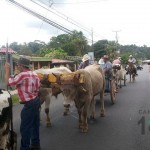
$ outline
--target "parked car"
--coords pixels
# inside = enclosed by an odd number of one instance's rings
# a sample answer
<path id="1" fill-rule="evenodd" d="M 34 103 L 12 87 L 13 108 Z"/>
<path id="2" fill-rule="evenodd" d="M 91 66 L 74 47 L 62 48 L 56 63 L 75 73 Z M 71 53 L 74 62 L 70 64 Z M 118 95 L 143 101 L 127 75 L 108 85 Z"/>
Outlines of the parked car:
<path id="1" fill-rule="evenodd" d="M 137 68 L 137 70 L 142 70 L 143 69 L 142 65 L 138 65 Z"/>

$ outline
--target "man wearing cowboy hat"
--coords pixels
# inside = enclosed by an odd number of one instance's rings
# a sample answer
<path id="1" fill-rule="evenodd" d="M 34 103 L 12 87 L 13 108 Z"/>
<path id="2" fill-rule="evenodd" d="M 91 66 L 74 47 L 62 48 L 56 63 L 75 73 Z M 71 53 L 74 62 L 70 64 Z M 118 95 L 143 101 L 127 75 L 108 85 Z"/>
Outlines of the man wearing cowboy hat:
<path id="1" fill-rule="evenodd" d="M 104 64 L 103 64 L 99 66 L 103 69 L 105 76 L 106 79 L 111 79 L 112 77 L 112 64 L 109 60 L 109 59 L 108 55 L 105 55 L 102 57 L 103 59 Z M 106 87 L 105 92 L 109 92 L 110 88 L 109 87 L 109 80 L 106 80 Z"/>
<path id="2" fill-rule="evenodd" d="M 105 73 L 105 75 L 111 76 L 112 72 L 112 64 L 109 60 L 109 59 L 108 55 L 104 55 L 103 57 L 104 65 L 103 69 Z"/>
<path id="3" fill-rule="evenodd" d="M 82 59 L 82 61 L 79 66 L 78 69 L 83 69 L 89 65 L 90 63 L 89 62 L 90 58 L 88 54 L 85 54 Z"/>
<path id="4" fill-rule="evenodd" d="M 136 75 L 138 75 L 137 72 L 137 67 L 135 63 L 136 63 L 136 59 L 131 55 L 130 54 L 128 61 L 128 63 L 133 63 L 134 64 L 135 72 L 136 70 Z M 128 71 L 129 65 L 126 66 L 127 71 L 126 74 L 128 74 Z"/>
<path id="5" fill-rule="evenodd" d="M 20 103 L 23 104 L 24 104 L 24 106 L 21 112 L 21 123 L 20 127 L 21 137 L 21 143 L 20 150 L 41 150 L 40 146 L 39 131 L 39 126 L 40 120 L 39 116 L 40 100 L 38 96 L 39 87 L 40 85 L 40 81 L 37 74 L 31 71 L 30 68 L 30 60 L 27 59 L 23 57 L 21 57 L 18 61 L 18 70 L 21 72 L 14 77 L 10 77 L 10 65 L 7 61 L 5 64 L 5 72 L 6 72 L 5 76 L 5 80 L 8 85 L 11 86 L 15 85 L 18 91 L 18 94 L 20 99 Z"/>

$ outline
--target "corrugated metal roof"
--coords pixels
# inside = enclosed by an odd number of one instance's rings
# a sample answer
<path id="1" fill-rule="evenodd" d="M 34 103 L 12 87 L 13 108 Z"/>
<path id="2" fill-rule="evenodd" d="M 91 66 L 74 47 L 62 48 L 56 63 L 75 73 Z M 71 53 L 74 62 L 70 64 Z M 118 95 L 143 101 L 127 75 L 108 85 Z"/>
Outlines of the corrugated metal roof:
<path id="1" fill-rule="evenodd" d="M 74 61 L 65 60 L 59 59 L 53 59 L 46 57 L 39 57 L 25 56 L 13 54 L 13 58 L 17 60 L 21 57 L 23 57 L 27 58 L 32 62 L 41 62 L 39 61 L 46 62 L 52 62 L 53 64 L 56 63 L 73 63 Z"/>
<path id="2" fill-rule="evenodd" d="M 51 59 L 52 63 L 73 63 L 74 61 L 65 60 L 59 59 L 52 59 L 52 61 Z"/>
<path id="3" fill-rule="evenodd" d="M 24 57 L 28 59 L 33 62 L 36 62 L 39 61 L 37 62 L 42 61 L 51 61 L 51 59 L 46 57 L 38 57 L 26 56 L 13 54 L 13 58 L 17 60 L 21 57 Z"/>
<path id="4" fill-rule="evenodd" d="M 8 53 L 11 54 L 17 53 L 17 52 L 10 48 L 8 48 Z M 0 53 L 7 53 L 7 48 L 1 48 L 0 51 Z"/>

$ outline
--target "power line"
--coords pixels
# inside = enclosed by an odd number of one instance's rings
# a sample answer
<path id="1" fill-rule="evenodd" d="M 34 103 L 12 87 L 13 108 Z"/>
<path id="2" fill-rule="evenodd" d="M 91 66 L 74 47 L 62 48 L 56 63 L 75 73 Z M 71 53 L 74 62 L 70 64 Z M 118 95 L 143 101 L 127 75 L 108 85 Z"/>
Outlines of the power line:
<path id="1" fill-rule="evenodd" d="M 19 3 L 13 0 L 6 0 L 18 7 L 29 13 L 38 18 L 42 20 L 55 27 L 69 34 L 72 34 L 72 31 L 55 22 L 51 20 L 50 20 L 47 18 L 35 12 L 28 8 L 27 8 Z"/>
<path id="2" fill-rule="evenodd" d="M 14 5 L 22 9 L 28 13 L 29 13 L 34 16 L 40 19 L 53 26 L 69 34 L 70 34 L 74 33 L 72 31 L 57 23 L 39 14 L 26 7 L 19 3 L 13 0 L 6 0 L 8 1 Z M 92 37 L 92 40 L 91 39 L 87 38 L 86 37 L 87 41 L 90 41 L 91 42 L 92 41 L 92 43 L 95 42 L 95 40 L 94 42 Z"/>
<path id="3" fill-rule="evenodd" d="M 85 31 L 89 33 L 90 34 L 93 34 L 93 36 L 102 37 L 104 37 L 99 34 L 94 32 L 92 33 L 91 33 L 91 29 L 86 27 L 78 22 L 72 19 L 59 11 L 55 8 L 54 10 L 54 6 L 49 8 L 51 8 L 51 10 L 49 10 L 45 7 L 36 2 L 34 1 L 36 0 L 31 0 L 32 2 L 45 9 L 51 12 L 65 20 L 76 26 Z M 39 1 L 43 4 L 47 6 L 47 4 L 40 0 L 37 1 Z M 55 11 L 52 11 L 53 10 Z"/>
<path id="4" fill-rule="evenodd" d="M 94 1 L 86 1 L 78 2 L 74 2 L 62 3 L 55 3 L 55 2 L 52 4 L 79 4 L 92 3 L 99 2 L 103 0 L 96 0 Z"/>
<path id="5" fill-rule="evenodd" d="M 89 33 L 91 33 L 88 28 L 85 27 L 72 19 L 65 15 L 53 8 L 51 8 L 52 10 L 50 10 L 36 2 L 34 1 L 36 0 L 29 0 L 31 1 L 37 5 L 45 9 L 50 12 L 51 12 L 56 15 L 65 20 L 78 27 L 84 30 Z M 55 10 L 57 12 L 54 12 Z M 52 11 L 53 9 L 54 11 Z"/>

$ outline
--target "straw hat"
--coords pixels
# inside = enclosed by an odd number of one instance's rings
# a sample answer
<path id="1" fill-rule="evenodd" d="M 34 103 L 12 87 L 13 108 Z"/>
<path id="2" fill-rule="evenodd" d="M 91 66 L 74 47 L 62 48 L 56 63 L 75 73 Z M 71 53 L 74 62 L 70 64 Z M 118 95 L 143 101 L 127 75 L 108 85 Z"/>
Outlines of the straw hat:
<path id="1" fill-rule="evenodd" d="M 90 59 L 89 55 L 87 54 L 85 54 L 82 59 L 83 63 L 84 62 Z"/>
<path id="2" fill-rule="evenodd" d="M 118 57 L 119 60 L 121 60 L 121 57 Z"/>

